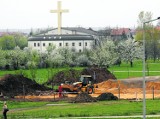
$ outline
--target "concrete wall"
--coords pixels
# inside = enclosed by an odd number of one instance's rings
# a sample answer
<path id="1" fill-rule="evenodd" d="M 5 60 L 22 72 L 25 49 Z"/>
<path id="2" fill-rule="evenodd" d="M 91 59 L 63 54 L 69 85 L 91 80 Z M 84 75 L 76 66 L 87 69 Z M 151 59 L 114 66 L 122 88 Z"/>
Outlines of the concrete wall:
<path id="1" fill-rule="evenodd" d="M 94 40 L 67 40 L 69 41 L 63 40 L 65 41 L 59 40 L 61 41 L 28 41 L 28 46 L 32 48 L 33 49 L 43 52 L 45 52 L 47 47 L 50 45 L 48 44 L 53 44 L 57 47 L 55 48 L 66 47 L 67 47 L 71 49 L 75 49 L 76 52 L 83 52 L 85 48 L 86 49 L 91 49 L 91 48 L 93 41 Z M 61 47 L 60 45 L 61 43 Z"/>

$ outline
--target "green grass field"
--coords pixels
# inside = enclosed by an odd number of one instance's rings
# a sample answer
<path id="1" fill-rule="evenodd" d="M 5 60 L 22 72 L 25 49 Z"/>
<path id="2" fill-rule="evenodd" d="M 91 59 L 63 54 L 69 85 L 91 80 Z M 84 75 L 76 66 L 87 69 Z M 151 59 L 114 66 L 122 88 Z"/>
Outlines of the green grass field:
<path id="1" fill-rule="evenodd" d="M 111 66 L 107 69 L 111 71 L 117 78 L 118 79 L 122 79 L 136 77 L 142 77 L 142 61 L 135 61 L 132 68 L 131 66 L 130 68 L 130 64 L 124 63 L 122 63 L 120 67 L 118 66 Z M 150 61 L 149 60 L 146 64 L 146 76 L 155 76 L 159 75 L 160 77 L 160 61 L 158 61 L 154 63 Z M 36 77 L 36 81 L 39 83 L 43 83 L 47 81 L 51 76 L 51 73 L 48 72 L 51 72 L 49 69 L 37 69 Z M 4 76 L 6 74 L 16 74 L 20 72 L 20 70 L 16 70 L 18 71 L 0 71 L 0 77 Z M 53 75 L 58 72 L 61 71 L 66 71 L 72 68 L 67 67 L 65 68 L 55 68 L 52 70 L 52 75 Z M 22 71 L 27 77 L 32 78 L 31 75 L 30 71 L 28 70 L 24 70 Z M 72 69 L 81 70 L 84 68 L 82 67 L 75 67 Z"/>
<path id="2" fill-rule="evenodd" d="M 118 78 L 116 79 L 122 79 L 132 77 L 142 77 L 142 63 L 139 61 L 135 61 L 133 65 L 135 66 L 131 67 L 129 66 L 131 65 L 124 63 L 122 63 L 120 67 L 118 66 L 112 66 L 108 69 Z M 145 67 L 149 67 L 146 70 L 146 76 L 151 76 L 160 75 L 160 62 L 152 63 L 151 61 L 150 63 L 146 63 L 147 66 Z M 51 77 L 49 72 L 51 70 L 47 69 L 38 69 L 37 72 L 36 77 L 36 81 L 40 83 L 44 83 L 45 82 Z M 5 75 L 6 74 L 15 74 L 21 72 L 19 71 L 0 71 L 0 75 L 1 77 Z M 58 72 L 61 71 L 69 70 L 71 68 L 67 67 L 69 68 L 57 68 L 53 69 L 53 75 Z M 24 70 L 22 71 L 27 77 L 31 78 L 30 71 L 28 70 Z M 84 68 L 82 67 L 75 67 L 74 69 L 78 70 L 82 70 Z"/>
<path id="3" fill-rule="evenodd" d="M 135 61 L 132 68 L 131 66 L 130 68 L 130 64 L 124 63 L 122 63 L 120 67 L 118 66 L 112 66 L 108 69 L 118 78 L 116 79 L 122 79 L 136 77 L 142 77 L 143 75 L 142 71 L 143 71 L 142 61 Z M 159 75 L 160 77 L 160 61 L 158 61 L 154 63 L 150 61 L 147 61 L 146 64 L 146 76 L 155 76 Z"/>
<path id="4" fill-rule="evenodd" d="M 132 115 L 142 115 L 142 102 L 130 102 L 127 100 L 119 100 L 117 101 L 103 101 L 91 103 L 77 103 L 57 102 L 7 102 L 10 110 L 8 114 L 8 116 L 13 118 L 16 117 L 22 117 L 45 118 L 49 118 L 68 117 L 78 117 L 105 116 L 120 116 L 127 115 L 125 116 Z M 146 103 L 146 110 L 147 115 L 153 115 L 160 114 L 160 101 L 158 100 L 147 100 Z M 2 103 L 0 103 L 0 105 L 2 108 Z M 50 106 L 47 106 L 47 104 L 50 104 Z"/>

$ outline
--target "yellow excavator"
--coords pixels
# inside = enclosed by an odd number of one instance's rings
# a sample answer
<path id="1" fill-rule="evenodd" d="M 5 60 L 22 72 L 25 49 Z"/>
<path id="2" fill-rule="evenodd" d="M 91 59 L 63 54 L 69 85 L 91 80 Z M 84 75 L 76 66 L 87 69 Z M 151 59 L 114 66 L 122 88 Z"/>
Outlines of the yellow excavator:
<path id="1" fill-rule="evenodd" d="M 97 87 L 94 83 L 94 81 L 91 75 L 81 75 L 80 80 L 79 78 L 79 82 L 74 82 L 76 83 L 71 84 L 68 82 L 64 82 L 66 83 L 62 84 L 62 90 L 68 92 L 78 92 L 76 93 L 81 92 L 88 92 L 86 93 L 90 94 L 94 93 L 94 88 Z"/>

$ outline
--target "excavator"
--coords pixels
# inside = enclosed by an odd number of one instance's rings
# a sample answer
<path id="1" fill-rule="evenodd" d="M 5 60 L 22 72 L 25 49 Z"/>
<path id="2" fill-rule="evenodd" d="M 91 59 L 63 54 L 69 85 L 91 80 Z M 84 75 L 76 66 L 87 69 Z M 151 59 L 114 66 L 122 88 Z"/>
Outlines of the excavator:
<path id="1" fill-rule="evenodd" d="M 75 93 L 81 92 L 85 92 L 89 94 L 95 93 L 94 92 L 94 88 L 97 87 L 94 83 L 94 81 L 91 75 L 81 75 L 79 81 L 77 82 L 72 83 L 72 84 L 68 82 L 65 82 L 65 83 L 60 86 L 62 86 L 62 90 L 68 92 L 77 92 Z"/>

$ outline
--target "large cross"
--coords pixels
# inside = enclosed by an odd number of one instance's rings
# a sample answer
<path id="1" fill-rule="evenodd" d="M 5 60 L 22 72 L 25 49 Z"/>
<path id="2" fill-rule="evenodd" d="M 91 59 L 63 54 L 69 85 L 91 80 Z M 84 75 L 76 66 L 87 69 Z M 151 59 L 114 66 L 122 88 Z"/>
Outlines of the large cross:
<path id="1" fill-rule="evenodd" d="M 61 7 L 61 1 L 58 1 L 57 6 L 57 10 L 52 10 L 49 12 L 53 13 L 57 13 L 58 17 L 58 34 L 61 34 L 61 27 L 62 17 L 62 13 L 68 12 L 70 11 L 66 9 L 62 10 Z"/>

